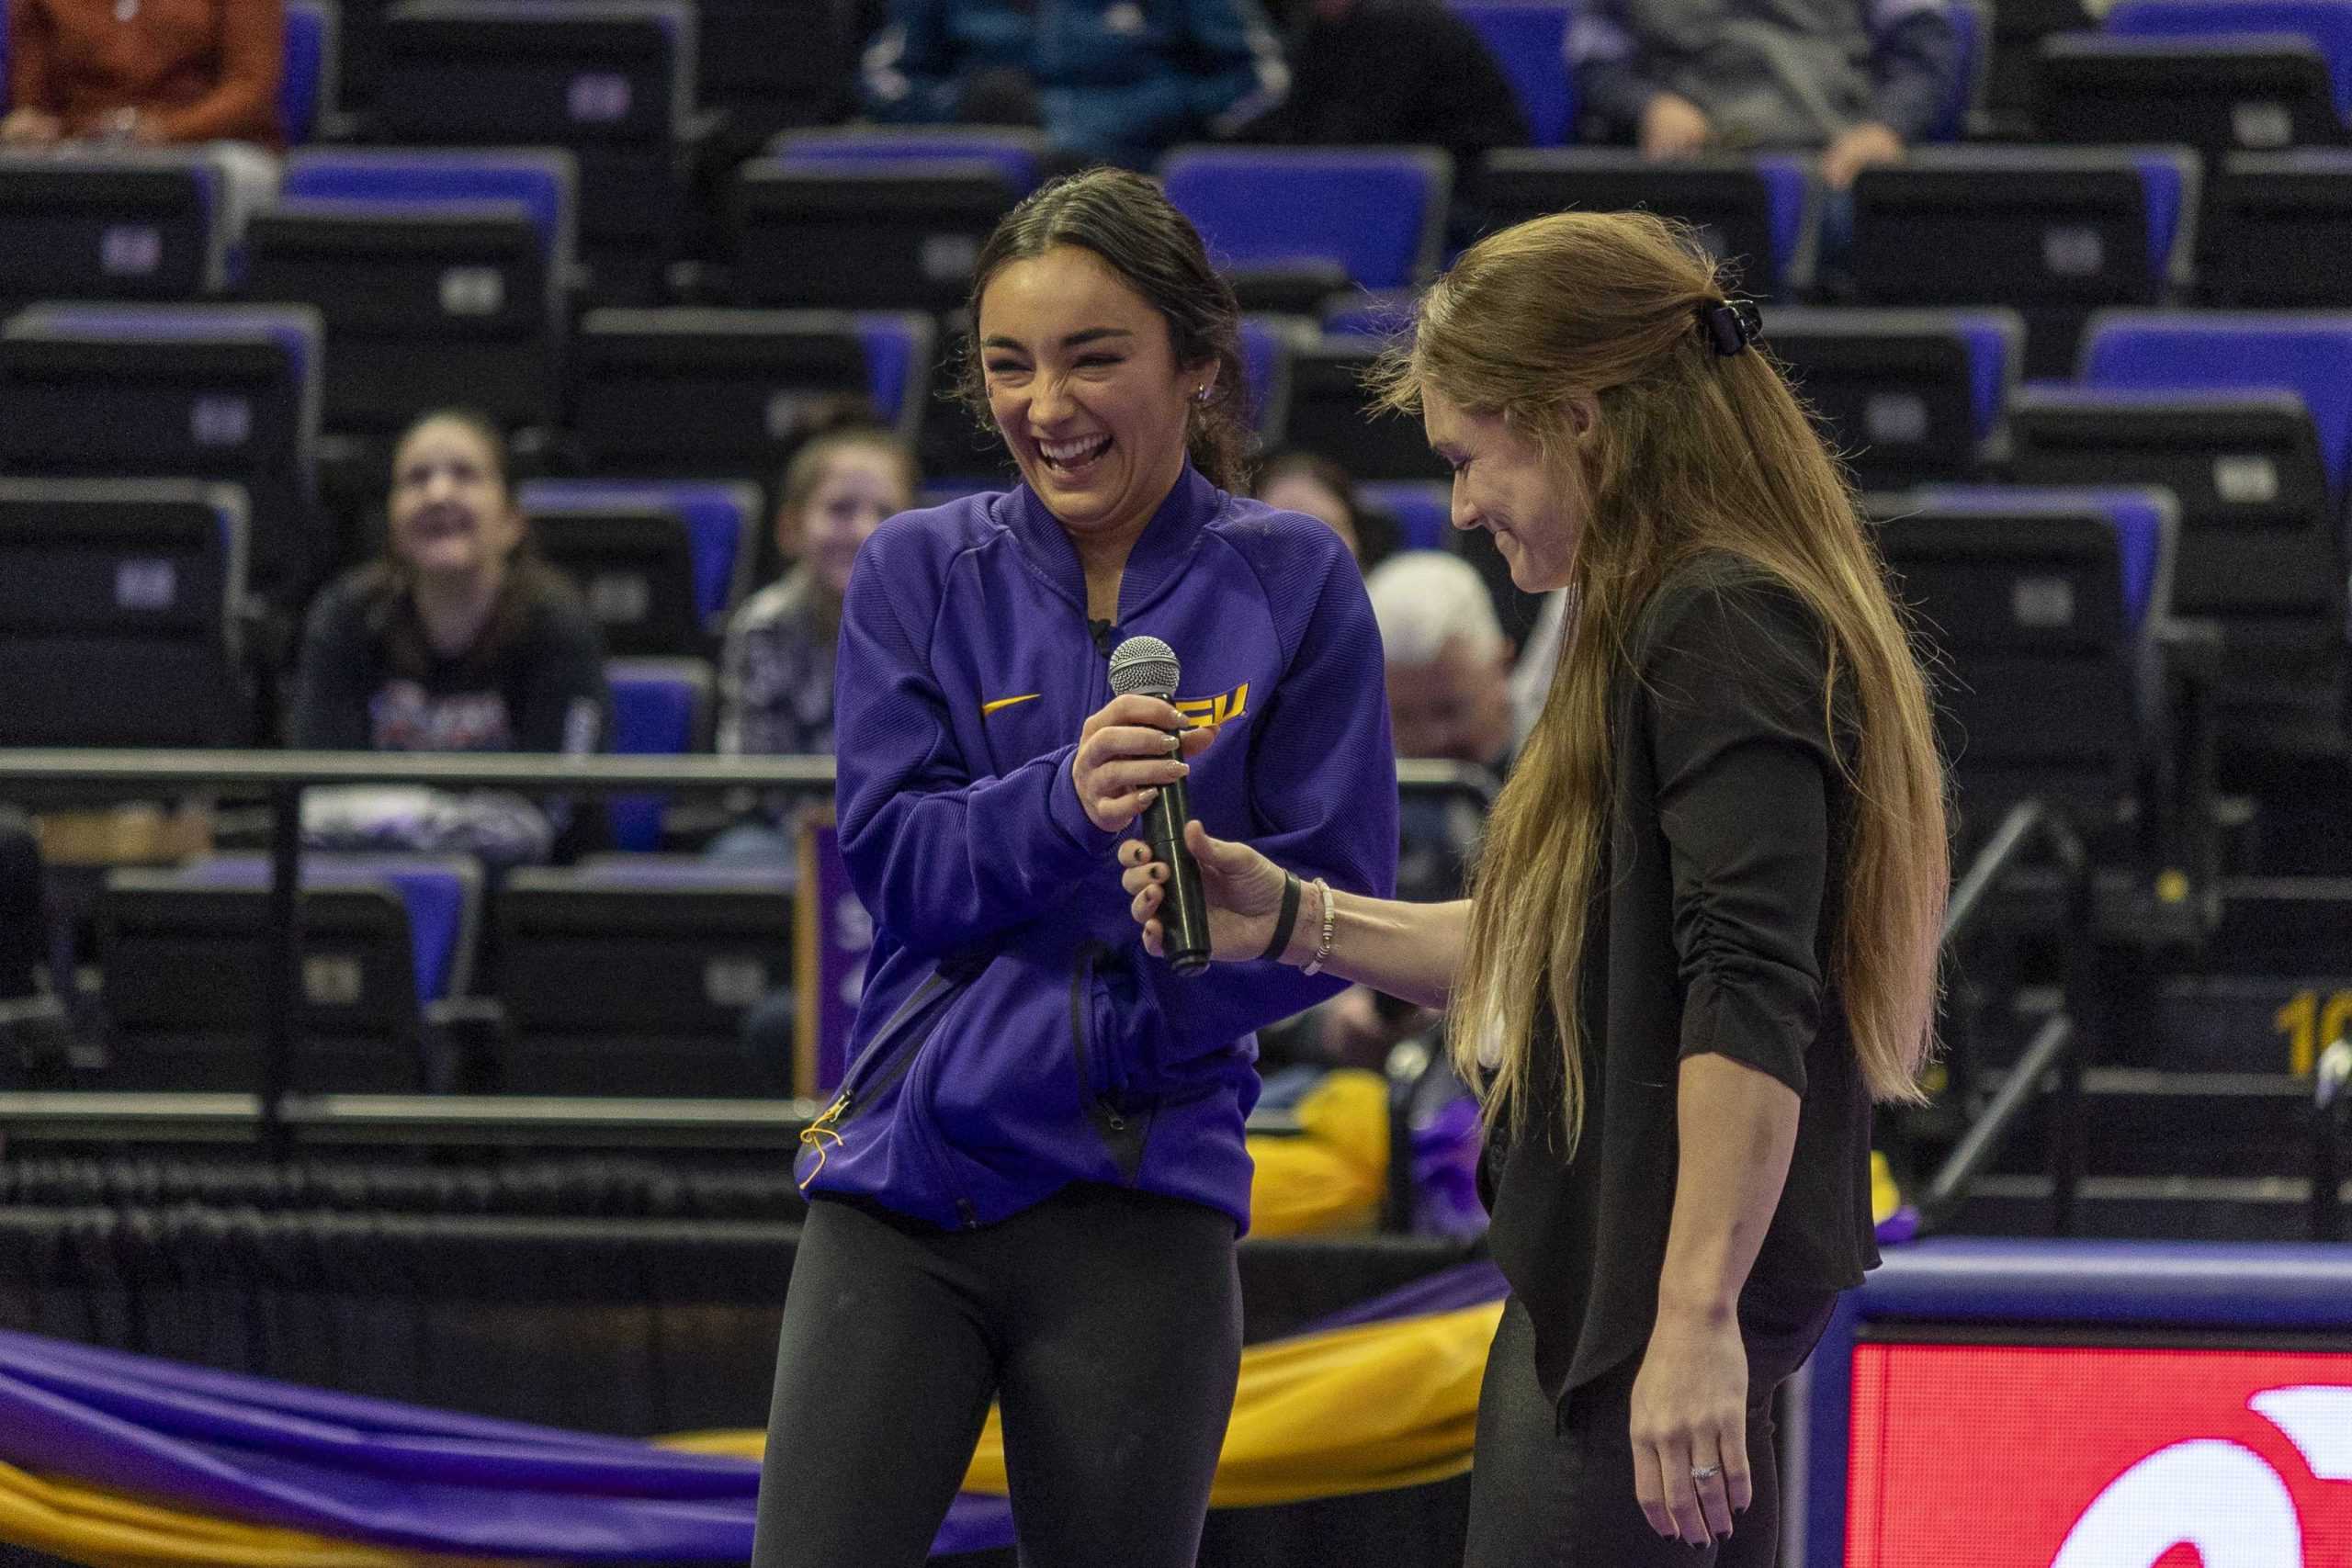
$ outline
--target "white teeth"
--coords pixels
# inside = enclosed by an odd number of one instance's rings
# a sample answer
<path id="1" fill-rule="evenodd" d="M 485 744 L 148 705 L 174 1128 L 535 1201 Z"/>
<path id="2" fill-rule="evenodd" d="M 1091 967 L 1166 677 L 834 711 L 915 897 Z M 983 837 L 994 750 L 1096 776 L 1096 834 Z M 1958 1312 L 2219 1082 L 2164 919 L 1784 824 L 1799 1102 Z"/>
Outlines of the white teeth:
<path id="1" fill-rule="evenodd" d="M 1110 436 L 1104 435 L 1061 443 L 1039 443 L 1039 451 L 1050 460 L 1066 465 L 1091 457 L 1108 446 Z"/>

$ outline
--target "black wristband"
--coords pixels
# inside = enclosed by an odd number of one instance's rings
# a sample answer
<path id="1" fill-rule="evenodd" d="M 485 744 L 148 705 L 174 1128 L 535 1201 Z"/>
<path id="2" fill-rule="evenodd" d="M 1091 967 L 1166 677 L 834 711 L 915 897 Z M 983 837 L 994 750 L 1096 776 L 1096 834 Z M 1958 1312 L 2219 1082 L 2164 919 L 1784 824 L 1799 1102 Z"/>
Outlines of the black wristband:
<path id="1" fill-rule="evenodd" d="M 1279 961 L 1285 951 L 1294 933 L 1302 895 L 1302 883 L 1295 874 L 1285 872 L 1283 888 L 1276 923 L 1269 946 L 1260 956 L 1260 961 Z"/>

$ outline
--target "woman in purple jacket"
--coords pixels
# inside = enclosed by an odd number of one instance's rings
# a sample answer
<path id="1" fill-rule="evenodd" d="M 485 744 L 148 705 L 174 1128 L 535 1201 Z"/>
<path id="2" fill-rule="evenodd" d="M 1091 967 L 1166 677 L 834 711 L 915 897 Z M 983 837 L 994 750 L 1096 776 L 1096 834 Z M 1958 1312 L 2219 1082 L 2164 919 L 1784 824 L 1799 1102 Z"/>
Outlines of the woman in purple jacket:
<path id="1" fill-rule="evenodd" d="M 1196 818 L 1343 888 L 1388 893 L 1398 832 L 1377 630 L 1351 557 L 1329 528 L 1233 494 L 1247 442 L 1235 301 L 1188 222 L 1142 177 L 1102 169 L 1041 189 L 1000 225 L 976 267 L 970 395 L 984 402 L 1022 472 L 1020 487 L 893 518 L 862 549 L 844 604 L 837 672 L 838 818 L 846 866 L 876 929 L 842 1093 L 807 1135 L 797 1174 L 812 1201 L 786 1304 L 754 1558 L 760 1568 L 884 1568 L 922 1562 L 964 1473 L 992 1397 L 1002 1403 L 1009 1477 L 1024 1561 L 1039 1568 L 1192 1564 L 1235 1386 L 1241 1334 L 1234 1241 L 1248 1221 L 1254 1033 L 1338 987 L 1269 961 L 1187 979 L 1143 952 L 1114 874 L 1114 848 L 1159 787 L 1184 777 Z M 1173 701 L 1110 693 L 1109 653 L 1138 634 L 1169 643 L 1183 666 Z"/>

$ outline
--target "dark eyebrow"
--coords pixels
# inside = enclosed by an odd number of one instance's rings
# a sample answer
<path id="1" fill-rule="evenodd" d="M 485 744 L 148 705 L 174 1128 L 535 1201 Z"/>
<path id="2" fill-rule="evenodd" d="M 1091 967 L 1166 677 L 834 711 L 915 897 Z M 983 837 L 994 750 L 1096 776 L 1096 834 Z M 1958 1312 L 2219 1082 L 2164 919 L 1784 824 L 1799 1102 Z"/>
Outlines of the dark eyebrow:
<path id="1" fill-rule="evenodd" d="M 1061 340 L 1063 347 L 1073 348 L 1110 338 L 1128 338 L 1135 335 L 1131 331 L 1109 326 L 1096 326 L 1068 334 Z M 1017 352 L 1026 352 L 1024 344 L 1008 337 L 998 335 L 984 339 L 982 346 L 987 349 L 1002 349 Z"/>

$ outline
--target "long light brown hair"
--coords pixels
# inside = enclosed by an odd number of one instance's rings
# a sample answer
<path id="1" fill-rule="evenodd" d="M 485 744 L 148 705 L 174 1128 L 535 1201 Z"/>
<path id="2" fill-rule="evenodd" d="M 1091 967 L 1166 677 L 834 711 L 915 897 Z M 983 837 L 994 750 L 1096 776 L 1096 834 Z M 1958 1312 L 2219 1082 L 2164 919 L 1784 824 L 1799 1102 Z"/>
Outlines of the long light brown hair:
<path id="1" fill-rule="evenodd" d="M 1826 630 L 1829 673 L 1821 718 L 1853 790 L 1831 971 L 1867 1084 L 1880 1100 L 1917 1101 L 1917 1075 L 1931 1047 L 1938 995 L 1937 961 L 1949 876 L 1943 770 L 1934 739 L 1928 687 L 1848 480 L 1776 365 L 1758 350 L 1718 355 L 1702 324 L 1701 310 L 1727 298 L 1716 265 L 1683 229 L 1642 213 L 1566 213 L 1527 221 L 1478 242 L 1420 300 L 1409 343 L 1388 354 L 1373 377 L 1381 407 L 1416 413 L 1425 387 L 1534 441 L 1583 516 L 1568 590 L 1574 609 L 1544 710 L 1489 818 L 1474 879 L 1467 945 L 1452 995 L 1453 1055 L 1467 1081 L 1487 1083 L 1487 1116 L 1524 1118 L 1540 1015 L 1548 1003 L 1564 1061 L 1568 1147 L 1580 1134 L 1585 1095 L 1578 997 L 1592 897 L 1612 818 L 1612 699 L 1630 674 L 1635 622 L 1668 574 L 1703 552 L 1727 553 L 1795 594 Z M 1842 749 L 1832 713 L 1843 682 L 1854 722 Z M 1570 410 L 1579 397 L 1598 402 L 1598 419 L 1579 436 Z"/>

